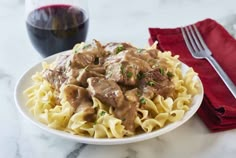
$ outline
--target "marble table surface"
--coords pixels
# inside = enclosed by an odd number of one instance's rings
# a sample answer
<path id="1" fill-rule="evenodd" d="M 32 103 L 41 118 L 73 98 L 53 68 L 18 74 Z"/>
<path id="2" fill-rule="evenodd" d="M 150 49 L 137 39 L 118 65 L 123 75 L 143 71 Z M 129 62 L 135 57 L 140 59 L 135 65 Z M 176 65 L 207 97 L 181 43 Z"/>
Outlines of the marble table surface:
<path id="1" fill-rule="evenodd" d="M 24 0 L 0 0 L 0 108 L 0 158 L 90 158 L 94 157 L 99 158 L 158 158 L 156 157 L 167 158 L 171 157 L 180 158 L 212 158 L 234 158 L 236 154 L 236 130 L 232 130 L 216 133 L 210 133 L 197 115 L 193 117 L 186 123 L 180 127 L 168 133 L 153 139 L 131 144 L 123 145 L 106 146 L 90 145 L 83 144 L 55 136 L 40 129 L 32 124 L 20 115 L 16 108 L 13 97 L 14 86 L 23 72 L 37 62 L 39 62 L 42 58 L 31 45 L 26 32 L 24 18 Z M 90 14 L 90 26 L 87 40 L 97 39 L 103 41 L 127 41 L 141 47 L 147 45 L 148 33 L 147 28 L 151 26 L 154 27 L 176 27 L 192 23 L 205 18 L 213 18 L 224 24 L 229 31 L 234 35 L 236 34 L 236 0 L 131 0 L 121 0 L 117 1 L 105 0 L 90 0 L 89 8 Z"/>

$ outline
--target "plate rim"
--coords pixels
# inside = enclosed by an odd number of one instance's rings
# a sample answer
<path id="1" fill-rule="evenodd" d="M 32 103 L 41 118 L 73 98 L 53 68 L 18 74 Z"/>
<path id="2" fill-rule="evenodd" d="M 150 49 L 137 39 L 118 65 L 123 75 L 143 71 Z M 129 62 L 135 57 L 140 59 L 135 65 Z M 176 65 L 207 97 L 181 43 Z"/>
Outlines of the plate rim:
<path id="1" fill-rule="evenodd" d="M 115 145 L 126 144 L 143 141 L 146 140 L 160 136 L 169 132 L 179 127 L 189 120 L 197 111 L 201 105 L 203 98 L 204 94 L 204 90 L 203 85 L 198 75 L 197 78 L 200 82 L 201 93 L 194 96 L 193 100 L 195 101 L 195 104 L 185 113 L 183 118 L 180 120 L 173 123 L 171 123 L 157 130 L 155 130 L 149 133 L 144 133 L 136 135 L 130 137 L 116 138 L 99 138 L 87 137 L 78 135 L 74 135 L 70 133 L 63 131 L 51 128 L 44 124 L 39 121 L 30 114 L 27 108 L 24 104 L 20 102 L 20 91 L 23 96 L 23 92 L 21 87 L 21 83 L 24 83 L 23 79 L 27 78 L 32 71 L 42 64 L 43 61 L 47 61 L 47 62 L 54 59 L 55 60 L 58 55 L 66 54 L 71 52 L 73 50 L 68 50 L 61 52 L 48 57 L 41 60 L 26 70 L 20 77 L 17 81 L 16 85 L 14 89 L 14 100 L 17 108 L 20 113 L 28 120 L 36 126 L 52 134 L 75 141 L 82 143 L 88 144 L 99 145 Z M 180 61 L 183 66 L 187 68 L 189 68 L 190 67 L 181 61 Z M 33 72 L 35 73 L 37 70 Z M 31 77 L 30 80 L 32 81 Z"/>

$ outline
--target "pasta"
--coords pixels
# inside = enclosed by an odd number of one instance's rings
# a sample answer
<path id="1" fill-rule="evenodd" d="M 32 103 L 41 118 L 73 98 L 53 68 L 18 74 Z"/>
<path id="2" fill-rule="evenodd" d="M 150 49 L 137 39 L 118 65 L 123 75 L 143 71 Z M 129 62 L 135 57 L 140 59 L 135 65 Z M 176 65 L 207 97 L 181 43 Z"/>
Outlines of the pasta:
<path id="1" fill-rule="evenodd" d="M 119 105 L 119 98 L 116 90 L 104 92 L 104 96 L 98 95 L 93 91 L 89 89 L 93 82 L 87 77 L 85 81 L 77 84 L 77 80 L 82 79 L 81 73 L 87 71 L 90 65 L 83 64 L 82 62 L 73 63 L 72 60 L 76 53 L 81 53 L 77 57 L 85 52 L 89 52 L 91 49 L 87 49 L 86 43 L 80 43 L 75 46 L 72 54 L 68 56 L 59 62 L 57 60 L 52 63 L 42 63 L 43 68 L 41 72 L 36 72 L 32 77 L 33 85 L 23 92 L 28 97 L 27 106 L 32 115 L 41 122 L 52 128 L 64 131 L 76 135 L 98 138 L 119 138 L 132 136 L 140 133 L 149 132 L 162 128 L 168 124 L 181 120 L 189 109 L 192 102 L 193 97 L 201 91 L 199 81 L 194 77 L 198 75 L 191 67 L 186 73 L 182 73 L 181 67 L 181 63 L 178 59 L 178 56 L 172 56 L 170 52 L 162 52 L 153 48 L 143 49 L 134 49 L 139 53 L 144 50 L 144 56 L 155 52 L 156 57 L 152 57 L 149 61 L 150 72 L 158 68 L 160 74 L 168 77 L 168 83 L 174 84 L 170 91 L 168 88 L 168 93 L 165 91 L 147 91 L 153 93 L 145 93 L 145 90 L 149 90 L 154 87 L 153 85 L 158 83 L 149 80 L 143 89 L 138 85 L 142 85 L 142 79 L 135 84 L 131 80 L 136 70 L 126 74 L 127 81 L 124 78 L 121 85 L 120 80 L 115 82 L 121 87 L 125 84 L 131 85 L 135 88 L 122 91 L 123 102 Z M 120 52 L 110 55 L 105 58 L 105 66 L 108 70 L 112 66 L 119 64 L 114 62 L 114 57 L 120 57 L 124 51 L 135 48 L 133 47 L 122 48 L 127 45 L 124 43 L 113 43 L 114 51 L 120 50 Z M 47 78 L 49 73 L 60 65 L 69 67 L 74 64 L 80 65 L 79 72 L 71 69 L 65 71 L 67 76 L 66 80 L 55 80 L 55 75 L 59 78 L 63 78 L 62 74 L 53 75 L 54 79 Z M 105 79 L 114 81 L 114 74 L 109 74 L 110 72 L 106 70 L 102 77 L 95 73 L 100 71 L 96 69 L 93 73 L 101 78 L 99 81 L 106 83 Z M 117 96 L 111 99 L 117 101 L 115 105 L 110 103 L 103 97 L 114 95 L 115 93 Z M 128 65 L 125 69 L 128 72 L 138 67 Z M 134 111 L 129 113 L 122 108 L 123 106 L 127 107 L 129 111 Z M 137 70 L 137 81 L 140 76 L 141 67 L 139 73 Z M 138 54 L 141 60 L 144 57 Z M 78 74 L 75 78 L 72 77 L 76 73 Z M 102 47 L 104 52 L 104 50 L 107 45 Z M 83 62 L 86 61 L 83 55 Z M 144 78 L 148 78 L 148 73 Z M 133 94 L 138 94 L 135 98 Z M 146 51 L 154 51 L 152 52 L 145 52 Z M 113 66 L 112 69 L 116 71 Z M 140 95 L 140 88 L 142 90 Z M 123 71 L 121 66 L 121 71 Z M 73 93 L 73 95 L 68 95 Z"/>

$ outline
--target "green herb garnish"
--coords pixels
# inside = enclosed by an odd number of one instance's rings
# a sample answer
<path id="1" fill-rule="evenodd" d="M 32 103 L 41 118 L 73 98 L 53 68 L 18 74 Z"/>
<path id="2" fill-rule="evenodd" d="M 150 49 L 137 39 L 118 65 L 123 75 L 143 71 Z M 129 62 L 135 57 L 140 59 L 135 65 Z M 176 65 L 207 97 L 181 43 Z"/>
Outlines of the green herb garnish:
<path id="1" fill-rule="evenodd" d="M 142 95 L 140 94 L 142 93 L 138 92 L 135 94 L 139 97 Z"/>
<path id="2" fill-rule="evenodd" d="M 122 118 L 122 121 L 125 121 L 126 119 L 127 118 Z"/>
<path id="3" fill-rule="evenodd" d="M 87 44 L 85 45 L 84 45 L 82 49 L 86 49 L 90 47 L 91 45 L 92 44 Z"/>
<path id="4" fill-rule="evenodd" d="M 146 104 L 146 99 L 144 98 L 142 98 L 139 100 L 141 104 Z"/>
<path id="5" fill-rule="evenodd" d="M 152 86 L 156 85 L 155 84 L 155 82 L 153 81 L 149 81 L 148 80 L 147 85 Z"/>
<path id="6" fill-rule="evenodd" d="M 137 53 L 141 53 L 146 49 L 137 49 Z"/>
<path id="7" fill-rule="evenodd" d="M 105 111 L 101 111 L 103 112 L 100 112 L 100 116 L 104 116 L 106 112 Z"/>
<path id="8" fill-rule="evenodd" d="M 159 68 L 159 73 L 160 71 L 161 75 L 164 75 L 164 69 L 163 68 Z"/>
<path id="9" fill-rule="evenodd" d="M 145 76 L 146 75 L 142 72 L 139 72 L 137 75 L 138 80 L 140 80 L 144 78 Z"/>
<path id="10" fill-rule="evenodd" d="M 174 74 L 168 71 L 167 74 L 168 78 L 172 78 L 174 75 Z"/>
<path id="11" fill-rule="evenodd" d="M 120 69 L 122 74 L 126 73 L 125 72 L 125 69 L 123 65 L 121 65 Z"/>
<path id="12" fill-rule="evenodd" d="M 126 74 L 127 77 L 130 78 L 132 77 L 133 73 L 128 71 Z"/>
<path id="13" fill-rule="evenodd" d="M 124 50 L 124 46 L 123 45 L 119 45 L 116 49 L 116 54 L 117 54 L 122 51 Z"/>

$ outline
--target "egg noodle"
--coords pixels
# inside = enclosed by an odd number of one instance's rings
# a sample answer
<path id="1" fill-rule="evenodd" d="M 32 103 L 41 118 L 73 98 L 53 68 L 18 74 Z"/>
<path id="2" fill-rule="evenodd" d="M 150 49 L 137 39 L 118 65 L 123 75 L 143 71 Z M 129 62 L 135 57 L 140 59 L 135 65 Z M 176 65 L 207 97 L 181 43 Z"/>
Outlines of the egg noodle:
<path id="1" fill-rule="evenodd" d="M 194 72 L 192 68 L 189 68 L 186 73 L 183 73 L 181 67 L 182 63 L 178 60 L 178 56 L 172 56 L 170 51 L 166 51 L 164 52 L 158 51 L 158 57 L 160 60 L 160 66 L 165 68 L 165 71 L 169 71 L 173 73 L 172 81 L 174 85 L 174 89 L 172 95 L 164 98 L 162 95 L 158 95 L 153 99 L 143 97 L 143 106 L 139 105 L 137 108 L 137 114 L 134 120 L 135 131 L 128 131 L 123 124 L 121 119 L 115 117 L 114 112 L 112 107 L 105 104 L 95 97 L 91 98 L 93 103 L 92 107 L 95 111 L 96 115 L 95 121 L 91 122 L 85 120 L 84 117 L 85 113 L 83 110 L 77 111 L 67 100 L 63 91 L 57 92 L 48 81 L 44 79 L 43 74 L 44 71 L 54 66 L 54 63 L 50 63 L 42 62 L 42 72 L 36 72 L 32 77 L 33 82 L 32 86 L 25 90 L 24 93 L 28 99 L 26 104 L 29 110 L 37 120 L 47 125 L 48 127 L 68 132 L 72 134 L 97 138 L 120 138 L 135 135 L 141 133 L 146 133 L 154 131 L 152 130 L 157 130 L 171 123 L 181 120 L 185 114 L 191 107 L 193 97 L 201 91 L 200 86 L 200 82 L 196 79 L 197 73 Z M 83 43 L 76 45 L 75 49 L 85 44 Z M 60 102 L 57 102 L 58 98 L 60 98 Z M 147 49 L 153 49 L 154 46 Z"/>

